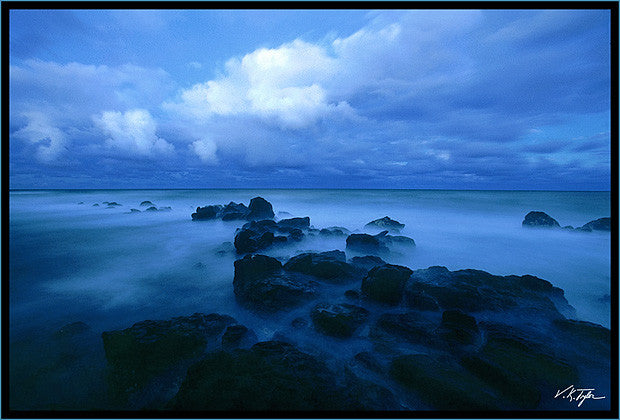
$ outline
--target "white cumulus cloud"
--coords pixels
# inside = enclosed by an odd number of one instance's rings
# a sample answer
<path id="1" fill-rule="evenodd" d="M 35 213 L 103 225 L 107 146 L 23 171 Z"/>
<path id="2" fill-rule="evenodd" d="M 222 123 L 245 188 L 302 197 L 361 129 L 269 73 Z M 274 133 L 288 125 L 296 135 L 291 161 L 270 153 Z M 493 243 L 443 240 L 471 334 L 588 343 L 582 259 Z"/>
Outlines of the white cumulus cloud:
<path id="1" fill-rule="evenodd" d="M 107 111 L 102 113 L 101 116 L 93 118 L 95 122 L 106 135 L 109 136 L 106 140 L 106 145 L 114 149 L 143 156 L 150 156 L 158 154 L 170 154 L 174 152 L 174 146 L 163 139 L 158 137 L 156 133 L 157 125 L 150 113 L 146 110 L 142 109 L 133 109 L 123 113 L 116 111 Z"/>
<path id="2" fill-rule="evenodd" d="M 66 145 L 66 136 L 63 131 L 54 125 L 48 116 L 41 112 L 34 112 L 28 112 L 23 114 L 28 120 L 28 124 L 12 134 L 18 138 L 25 140 L 33 144 L 40 143 L 47 143 L 39 145 L 37 149 L 36 156 L 39 161 L 47 163 L 54 161 L 62 152 Z"/>
<path id="3" fill-rule="evenodd" d="M 200 159 L 202 161 L 209 164 L 215 164 L 219 162 L 216 155 L 217 145 L 212 140 L 208 139 L 202 139 L 194 142 L 189 145 L 190 150 L 194 152 Z"/>

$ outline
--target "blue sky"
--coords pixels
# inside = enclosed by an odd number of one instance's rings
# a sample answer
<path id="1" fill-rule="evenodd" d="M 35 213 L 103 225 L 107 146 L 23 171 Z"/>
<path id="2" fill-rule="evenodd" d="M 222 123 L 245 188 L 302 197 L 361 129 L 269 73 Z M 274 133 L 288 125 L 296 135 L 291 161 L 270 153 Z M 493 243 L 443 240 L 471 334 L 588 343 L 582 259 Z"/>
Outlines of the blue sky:
<path id="1" fill-rule="evenodd" d="M 64 11 L 11 10 L 10 15 L 10 188 L 252 188 L 259 187 L 609 190 L 610 186 L 610 13 L 604 10 L 459 10 L 318 11 L 98 10 Z"/>

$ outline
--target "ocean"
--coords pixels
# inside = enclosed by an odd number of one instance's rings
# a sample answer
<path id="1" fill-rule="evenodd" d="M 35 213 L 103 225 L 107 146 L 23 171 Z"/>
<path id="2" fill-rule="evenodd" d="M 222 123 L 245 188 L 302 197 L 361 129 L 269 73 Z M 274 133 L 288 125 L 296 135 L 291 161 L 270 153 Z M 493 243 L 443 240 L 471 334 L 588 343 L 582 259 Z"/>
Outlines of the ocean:
<path id="1" fill-rule="evenodd" d="M 400 234 L 415 239 L 416 248 L 385 258 L 388 262 L 416 269 L 439 265 L 454 270 L 473 268 L 499 275 L 532 275 L 542 278 L 563 289 L 567 300 L 576 310 L 577 318 L 610 327 L 610 292 L 611 236 L 608 232 L 572 232 L 565 230 L 526 229 L 520 225 L 524 217 L 531 210 L 544 211 L 563 225 L 580 226 L 592 220 L 610 216 L 610 192 L 389 190 L 219 189 L 214 190 L 13 190 L 9 196 L 9 330 L 12 349 L 28 349 L 35 338 L 52 333 L 67 324 L 80 321 L 89 325 L 97 337 L 104 331 L 126 328 L 144 319 L 163 319 L 200 312 L 229 314 L 255 331 L 260 339 L 269 339 L 285 320 L 258 318 L 236 303 L 232 282 L 236 256 L 230 245 L 242 221 L 192 221 L 191 214 L 199 206 L 237 202 L 248 204 L 251 198 L 261 196 L 272 204 L 277 218 L 309 216 L 311 225 L 318 227 L 342 226 L 353 232 L 363 232 L 366 223 L 387 216 L 406 225 Z M 270 251 L 269 255 L 284 259 L 305 251 L 345 250 L 345 237 L 326 239 L 317 237 Z M 148 212 L 139 204 L 146 199 L 159 207 L 170 206 L 170 211 Z M 106 201 L 122 204 L 114 209 L 101 204 Z M 42 396 L 41 407 L 49 403 Z M 132 208 L 144 211 L 131 213 Z"/>

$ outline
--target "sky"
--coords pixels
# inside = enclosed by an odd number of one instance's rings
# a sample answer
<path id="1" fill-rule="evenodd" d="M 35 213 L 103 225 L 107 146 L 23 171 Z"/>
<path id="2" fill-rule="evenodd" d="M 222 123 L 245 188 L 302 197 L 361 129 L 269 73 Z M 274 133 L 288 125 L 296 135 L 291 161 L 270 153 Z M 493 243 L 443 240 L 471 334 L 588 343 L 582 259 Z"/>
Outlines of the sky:
<path id="1" fill-rule="evenodd" d="M 565 190 L 610 190 L 610 132 L 610 10 L 156 10 L 11 10 L 9 18 L 9 183 L 11 188 L 382 188 Z"/>

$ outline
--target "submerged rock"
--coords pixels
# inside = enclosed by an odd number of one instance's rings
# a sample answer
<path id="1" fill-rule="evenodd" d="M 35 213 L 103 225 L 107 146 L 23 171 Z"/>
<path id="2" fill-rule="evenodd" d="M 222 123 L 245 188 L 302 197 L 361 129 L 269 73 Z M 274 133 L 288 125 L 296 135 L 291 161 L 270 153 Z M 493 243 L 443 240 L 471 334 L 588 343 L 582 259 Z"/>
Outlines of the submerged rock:
<path id="1" fill-rule="evenodd" d="M 130 213 L 141 213 L 141 211 L 137 209 L 132 208 L 131 210 L 130 208 Z"/>
<path id="2" fill-rule="evenodd" d="M 115 202 L 109 202 L 107 203 L 108 207 L 112 207 L 121 206 L 123 205 Z M 104 203 L 105 205 L 105 202 Z"/>
<path id="3" fill-rule="evenodd" d="M 345 253 L 337 250 L 319 253 L 305 253 L 292 257 L 284 266 L 285 270 L 298 272 L 317 277 L 332 282 L 338 283 L 355 280 L 360 277 L 361 272 L 353 266 L 347 263 Z"/>
<path id="4" fill-rule="evenodd" d="M 270 219 L 249 222 L 243 225 L 236 233 L 234 243 L 236 249 L 239 254 L 256 252 L 268 248 L 274 244 L 292 241 L 301 241 L 305 235 L 302 229 L 292 226 L 305 224 L 305 220 L 310 218 L 303 218 L 302 221 L 291 221 L 294 219 L 285 219 L 286 223 L 282 224 L 276 222 Z"/>
<path id="5" fill-rule="evenodd" d="M 377 266 L 371 269 L 362 281 L 361 289 L 363 294 L 370 299 L 383 303 L 394 305 L 398 304 L 402 298 L 405 284 L 412 272 L 409 268 L 402 266 L 387 264 L 381 266 Z"/>
<path id="6" fill-rule="evenodd" d="M 216 218 L 219 212 L 222 208 L 222 206 L 216 205 L 212 205 L 208 206 L 202 207 L 197 207 L 196 212 L 191 215 L 192 220 L 211 220 Z"/>
<path id="7" fill-rule="evenodd" d="M 319 234 L 320 235 L 328 237 L 340 237 L 349 235 L 349 230 L 343 227 L 339 227 L 336 226 L 332 227 L 324 228 L 320 229 Z"/>
<path id="8" fill-rule="evenodd" d="M 306 229 L 310 227 L 310 217 L 297 217 L 295 218 L 283 219 L 277 222 L 278 228 L 291 228 Z"/>
<path id="9" fill-rule="evenodd" d="M 150 201 L 144 201 L 140 203 L 140 206 L 143 207 L 148 207 L 155 206 L 155 204 L 154 204 Z"/>
<path id="10" fill-rule="evenodd" d="M 364 226 L 369 227 L 384 229 L 395 232 L 400 232 L 401 229 L 405 227 L 405 225 L 386 216 L 382 218 L 374 220 Z"/>
<path id="11" fill-rule="evenodd" d="M 144 211 L 154 212 L 159 210 L 156 207 L 152 206 L 153 207 L 149 207 Z"/>
<path id="12" fill-rule="evenodd" d="M 554 219 L 545 213 L 538 211 L 530 211 L 525 217 L 522 223 L 522 227 L 548 227 L 546 228 L 555 227 L 560 227 L 559 223 Z"/>
<path id="13" fill-rule="evenodd" d="M 243 258 L 234 262 L 235 270 L 233 285 L 236 297 L 243 303 L 253 308 L 265 311 L 276 311 L 293 307 L 305 301 L 314 295 L 317 284 L 306 276 L 292 272 L 284 271 L 280 262 L 273 258 L 262 255 L 247 255 Z"/>
<path id="14" fill-rule="evenodd" d="M 332 336 L 342 338 L 350 337 L 359 327 L 365 323 L 370 313 L 365 309 L 358 306 L 347 304 L 338 304 L 320 303 L 314 307 L 311 313 L 311 318 L 316 329 L 321 333 Z"/>

